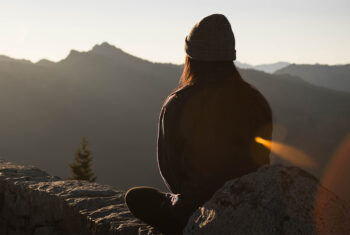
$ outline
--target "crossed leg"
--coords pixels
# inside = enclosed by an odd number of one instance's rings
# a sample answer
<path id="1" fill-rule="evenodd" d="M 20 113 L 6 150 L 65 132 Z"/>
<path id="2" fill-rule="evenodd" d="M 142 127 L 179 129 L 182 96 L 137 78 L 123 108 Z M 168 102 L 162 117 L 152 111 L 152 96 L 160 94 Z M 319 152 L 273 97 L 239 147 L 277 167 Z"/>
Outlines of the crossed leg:
<path id="1" fill-rule="evenodd" d="M 135 187 L 128 190 L 125 196 L 125 202 L 131 213 L 136 217 L 163 233 L 182 233 L 183 228 L 186 226 L 188 218 L 190 217 L 196 208 L 194 205 L 183 202 L 180 195 L 162 192 L 154 188 L 141 186 L 143 187 Z"/>

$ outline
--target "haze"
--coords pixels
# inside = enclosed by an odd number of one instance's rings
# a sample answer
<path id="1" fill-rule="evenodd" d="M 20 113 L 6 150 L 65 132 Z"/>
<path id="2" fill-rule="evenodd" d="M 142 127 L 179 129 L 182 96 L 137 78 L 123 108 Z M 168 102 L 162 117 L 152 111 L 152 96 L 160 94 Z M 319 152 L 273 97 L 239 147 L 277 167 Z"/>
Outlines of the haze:
<path id="1" fill-rule="evenodd" d="M 46 1 L 42 0 L 30 1 L 17 1 L 3 0 L 0 6 L 0 55 L 6 55 L 11 57 L 28 59 L 35 62 L 43 58 L 58 61 L 66 57 L 72 48 L 83 51 L 88 51 L 94 44 L 107 41 L 139 57 L 158 62 L 183 63 L 185 55 L 183 49 L 184 39 L 194 23 L 198 21 L 205 16 L 214 13 L 221 13 L 226 15 L 231 23 L 235 34 L 238 54 L 238 60 L 252 64 L 270 63 L 278 61 L 286 61 L 296 63 L 346 64 L 350 62 L 350 49 L 347 45 L 350 40 L 350 31 L 348 30 L 350 1 L 344 0 L 304 1 L 300 0 L 292 1 L 263 0 L 249 1 L 136 1 L 113 1 L 109 0 L 91 1 Z"/>

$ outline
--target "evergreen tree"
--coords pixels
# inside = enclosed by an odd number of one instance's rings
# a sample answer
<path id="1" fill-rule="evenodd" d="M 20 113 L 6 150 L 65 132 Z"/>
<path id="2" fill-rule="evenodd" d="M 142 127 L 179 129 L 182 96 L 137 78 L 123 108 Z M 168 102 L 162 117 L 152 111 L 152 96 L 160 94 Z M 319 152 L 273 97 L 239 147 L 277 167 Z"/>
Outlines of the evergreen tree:
<path id="1" fill-rule="evenodd" d="M 85 180 L 91 182 L 95 182 L 96 178 L 97 178 L 92 170 L 92 162 L 91 151 L 87 148 L 88 143 L 87 139 L 88 138 L 84 137 L 82 139 L 81 146 L 82 147 L 78 148 L 75 154 L 75 158 L 73 163 L 68 165 L 71 167 L 72 177 L 68 177 L 68 179 L 75 180 Z"/>

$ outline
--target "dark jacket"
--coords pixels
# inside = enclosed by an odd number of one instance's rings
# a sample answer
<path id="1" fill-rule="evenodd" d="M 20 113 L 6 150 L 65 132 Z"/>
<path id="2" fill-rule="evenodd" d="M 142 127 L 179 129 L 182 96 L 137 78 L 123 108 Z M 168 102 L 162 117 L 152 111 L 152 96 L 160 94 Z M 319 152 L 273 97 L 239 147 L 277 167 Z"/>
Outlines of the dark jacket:
<path id="1" fill-rule="evenodd" d="M 262 94 L 250 85 L 242 80 L 227 79 L 223 81 L 207 82 L 183 87 L 168 97 L 161 110 L 159 123 L 158 144 L 158 163 L 162 176 L 168 187 L 173 193 L 182 195 L 201 204 L 209 199 L 215 191 L 223 185 L 227 180 L 238 177 L 256 170 L 262 165 L 269 163 L 269 150 L 254 141 L 255 136 L 259 136 L 265 139 L 271 139 L 272 131 L 272 116 L 270 107 Z"/>

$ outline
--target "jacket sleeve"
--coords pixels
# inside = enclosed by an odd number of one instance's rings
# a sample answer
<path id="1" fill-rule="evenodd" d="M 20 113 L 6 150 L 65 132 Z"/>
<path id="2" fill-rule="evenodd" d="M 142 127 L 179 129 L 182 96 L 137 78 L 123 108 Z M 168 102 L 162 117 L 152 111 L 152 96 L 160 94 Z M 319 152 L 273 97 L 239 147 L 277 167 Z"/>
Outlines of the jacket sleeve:
<path id="1" fill-rule="evenodd" d="M 175 98 L 173 94 L 168 99 L 162 108 L 159 119 L 157 149 L 157 156 L 159 168 L 163 179 L 169 189 L 174 193 L 181 193 L 181 183 L 183 182 L 184 174 L 183 169 L 181 166 L 181 155 L 177 153 L 179 153 L 179 148 L 174 141 L 174 136 L 176 128 L 176 115 L 178 114 L 175 109 L 173 102 Z"/>
<path id="2" fill-rule="evenodd" d="M 189 148 L 190 143 L 186 142 L 179 124 L 183 103 L 187 95 L 182 94 L 178 96 L 175 94 L 168 98 L 163 106 L 160 114 L 158 132 L 158 140 L 157 153 L 159 169 L 165 183 L 172 192 L 176 194 L 181 194 L 181 197 L 189 201 L 198 201 L 202 196 L 206 194 L 207 189 L 202 187 L 201 181 L 201 176 L 194 171 L 191 159 L 191 152 L 185 149 Z"/>

